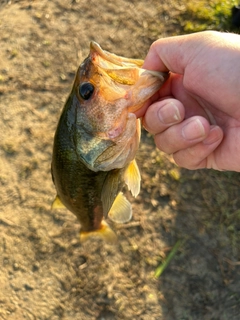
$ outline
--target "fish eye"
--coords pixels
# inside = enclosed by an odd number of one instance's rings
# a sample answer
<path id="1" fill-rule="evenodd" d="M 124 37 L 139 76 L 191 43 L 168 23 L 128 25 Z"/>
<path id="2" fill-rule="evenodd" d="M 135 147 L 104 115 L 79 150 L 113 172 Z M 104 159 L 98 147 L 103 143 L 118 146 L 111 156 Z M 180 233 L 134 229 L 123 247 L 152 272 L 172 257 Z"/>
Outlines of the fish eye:
<path id="1" fill-rule="evenodd" d="M 86 100 L 90 99 L 94 91 L 94 86 L 89 82 L 83 82 L 79 87 L 79 93 L 82 99 Z"/>

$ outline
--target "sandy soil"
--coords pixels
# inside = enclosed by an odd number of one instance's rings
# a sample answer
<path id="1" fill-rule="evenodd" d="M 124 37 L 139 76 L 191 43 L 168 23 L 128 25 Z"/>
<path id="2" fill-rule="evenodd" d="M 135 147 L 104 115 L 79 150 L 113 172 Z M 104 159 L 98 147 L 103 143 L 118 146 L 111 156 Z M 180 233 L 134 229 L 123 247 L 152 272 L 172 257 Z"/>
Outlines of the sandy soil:
<path id="1" fill-rule="evenodd" d="M 8 320 L 35 319 L 67 320 L 78 319 L 90 320 L 131 319 L 203 320 L 240 319 L 240 185 L 239 174 L 204 171 L 191 172 L 177 168 L 170 158 L 156 150 L 151 136 L 144 132 L 138 156 L 143 181 L 141 194 L 136 200 L 132 200 L 134 213 L 132 221 L 125 225 L 112 225 L 120 240 L 116 246 L 110 246 L 98 241 L 79 242 L 79 225 L 74 215 L 65 210 L 51 211 L 50 207 L 55 194 L 50 172 L 53 137 L 60 113 L 70 89 L 78 65 L 87 54 L 90 40 L 98 41 L 105 49 L 128 57 L 143 58 L 152 42 L 159 37 L 181 32 L 177 19 L 184 8 L 182 1 L 132 1 L 54 0 L 18 1 L 0 1 L 0 235 L 0 319 Z M 157 280 L 154 276 L 155 270 L 165 259 L 178 240 L 184 241 L 166 270 Z"/>

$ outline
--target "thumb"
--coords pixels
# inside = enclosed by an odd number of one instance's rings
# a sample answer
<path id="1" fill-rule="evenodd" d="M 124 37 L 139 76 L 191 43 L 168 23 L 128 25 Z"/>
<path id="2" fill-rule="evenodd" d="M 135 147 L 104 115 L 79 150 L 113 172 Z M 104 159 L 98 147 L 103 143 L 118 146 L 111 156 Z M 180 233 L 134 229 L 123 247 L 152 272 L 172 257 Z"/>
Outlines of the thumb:
<path id="1" fill-rule="evenodd" d="M 166 38 L 159 39 L 154 42 L 151 46 L 143 64 L 143 68 L 151 70 L 157 70 L 165 72 L 169 71 L 180 74 L 184 74 L 185 69 L 191 59 L 196 56 L 201 49 L 203 45 L 203 41 L 207 40 L 209 32 L 200 32 L 194 34 L 184 35 Z"/>

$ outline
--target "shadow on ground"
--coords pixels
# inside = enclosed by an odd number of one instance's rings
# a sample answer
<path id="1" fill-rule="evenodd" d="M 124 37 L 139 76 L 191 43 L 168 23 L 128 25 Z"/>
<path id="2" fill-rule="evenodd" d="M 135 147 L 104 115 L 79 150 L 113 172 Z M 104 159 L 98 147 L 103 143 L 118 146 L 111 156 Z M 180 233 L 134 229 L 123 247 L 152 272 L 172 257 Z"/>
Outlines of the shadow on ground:
<path id="1" fill-rule="evenodd" d="M 129 57 L 144 57 L 152 41 L 159 37 L 173 34 L 180 8 L 177 1 L 149 1 L 130 1 L 119 0 L 115 3 L 87 1 L 22 1 L 2 2 L 0 8 L 0 192 L 0 319 L 15 319 L 99 319 L 197 319 L 239 319 L 240 309 L 240 219 L 239 174 L 204 171 L 191 172 L 177 168 L 169 158 L 155 149 L 152 138 L 144 132 L 138 157 L 143 179 L 141 194 L 133 203 L 134 217 L 127 225 L 112 225 L 120 239 L 116 247 L 108 246 L 99 241 L 89 241 L 80 245 L 78 234 L 80 226 L 72 214 L 64 210 L 51 211 L 50 206 L 55 194 L 50 173 L 50 167 L 53 137 L 59 115 L 69 92 L 78 65 L 87 54 L 90 40 L 95 40 L 108 50 Z M 184 241 L 171 263 L 159 279 L 154 278 L 155 269 L 165 260 L 178 239 Z"/>

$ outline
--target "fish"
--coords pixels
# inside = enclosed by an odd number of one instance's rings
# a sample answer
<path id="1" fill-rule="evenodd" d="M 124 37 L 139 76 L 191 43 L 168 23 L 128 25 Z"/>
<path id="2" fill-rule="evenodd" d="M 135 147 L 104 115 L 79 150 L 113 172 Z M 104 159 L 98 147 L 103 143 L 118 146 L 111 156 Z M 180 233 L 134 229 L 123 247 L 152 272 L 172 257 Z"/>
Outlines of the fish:
<path id="1" fill-rule="evenodd" d="M 142 68 L 143 60 L 122 57 L 102 49 L 96 42 L 92 41 L 90 45 L 90 51 L 87 57 L 80 65 L 77 71 L 71 92 L 63 108 L 57 127 L 54 138 L 51 168 L 53 182 L 55 186 L 57 195 L 52 204 L 52 209 L 61 208 L 66 208 L 74 214 L 80 223 L 80 240 L 84 241 L 92 237 L 102 238 L 108 243 L 115 243 L 117 239 L 116 233 L 110 228 L 106 221 L 107 218 L 117 223 L 126 223 L 132 218 L 132 206 L 123 193 L 124 187 L 128 188 L 135 198 L 139 193 L 141 177 L 135 158 L 139 146 L 141 129 L 140 120 L 136 118 L 134 112 L 141 108 L 145 101 L 151 97 L 164 83 L 168 77 L 168 73 L 146 70 Z"/>

